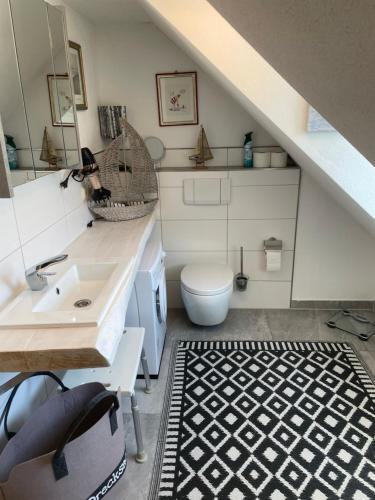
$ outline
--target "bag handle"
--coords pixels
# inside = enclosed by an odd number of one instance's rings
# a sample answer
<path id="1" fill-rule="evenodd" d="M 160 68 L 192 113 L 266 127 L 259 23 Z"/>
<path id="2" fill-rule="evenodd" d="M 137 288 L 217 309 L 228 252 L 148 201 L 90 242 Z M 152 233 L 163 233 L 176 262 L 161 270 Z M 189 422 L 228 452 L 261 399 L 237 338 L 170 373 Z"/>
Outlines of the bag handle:
<path id="1" fill-rule="evenodd" d="M 108 407 L 105 413 L 109 410 L 109 415 L 111 432 L 112 436 L 118 428 L 117 416 L 116 413 L 119 408 L 119 401 L 116 393 L 105 390 L 96 395 L 88 402 L 83 411 L 82 411 L 71 425 L 61 443 L 57 448 L 52 460 L 52 467 L 56 481 L 68 475 L 69 474 L 64 453 L 64 449 L 67 444 L 94 411 L 100 403 L 107 401 Z"/>
<path id="2" fill-rule="evenodd" d="M 53 373 L 48 371 L 40 371 L 29 374 L 30 375 L 14 387 L 5 406 L 3 415 L 4 417 L 4 432 L 8 441 L 17 433 L 9 431 L 8 426 L 8 419 L 10 411 L 11 406 L 15 396 L 20 386 L 24 381 L 36 376 L 46 376 L 50 377 L 55 380 L 57 384 L 61 387 L 62 391 L 65 392 L 70 389 L 64 385 L 60 378 Z"/>

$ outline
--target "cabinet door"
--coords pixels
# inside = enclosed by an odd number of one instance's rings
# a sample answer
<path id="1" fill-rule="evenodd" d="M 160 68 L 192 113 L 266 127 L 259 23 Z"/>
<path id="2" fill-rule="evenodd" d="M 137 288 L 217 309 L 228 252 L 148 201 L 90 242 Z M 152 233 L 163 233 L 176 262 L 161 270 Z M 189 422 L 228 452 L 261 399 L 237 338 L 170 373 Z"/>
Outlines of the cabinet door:
<path id="1" fill-rule="evenodd" d="M 8 0 L 0 0 L 0 65 L 2 69 L 0 81 L 0 113 L 4 137 L 2 152 L 2 168 L 1 197 L 11 192 L 11 186 L 6 186 L 5 178 L 14 186 L 35 178 L 33 157 L 31 149 L 31 144 L 21 82 L 18 65 L 17 56 L 12 24 L 11 10 Z M 4 170 L 9 165 L 10 171 Z"/>

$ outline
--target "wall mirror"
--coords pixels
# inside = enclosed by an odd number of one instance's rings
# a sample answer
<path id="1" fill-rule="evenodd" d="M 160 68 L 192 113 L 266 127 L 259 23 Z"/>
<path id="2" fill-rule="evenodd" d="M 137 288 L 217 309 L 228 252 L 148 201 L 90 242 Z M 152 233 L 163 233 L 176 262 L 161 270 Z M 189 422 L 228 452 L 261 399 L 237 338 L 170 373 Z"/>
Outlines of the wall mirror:
<path id="1" fill-rule="evenodd" d="M 144 138 L 144 141 L 152 159 L 155 162 L 159 162 L 164 158 L 165 154 L 165 147 L 163 143 L 159 138 L 151 136 Z"/>
<path id="2" fill-rule="evenodd" d="M 0 65 L 2 69 L 0 83 L 0 113 L 9 168 L 8 177 L 11 181 L 12 186 L 5 187 L 1 174 L 0 196 L 8 196 L 14 187 L 60 169 L 76 167 L 80 162 L 78 132 L 67 55 L 67 39 L 64 15 L 62 11 L 42 0 L 0 0 Z M 0 163 L 0 168 L 4 168 L 4 158 Z"/>

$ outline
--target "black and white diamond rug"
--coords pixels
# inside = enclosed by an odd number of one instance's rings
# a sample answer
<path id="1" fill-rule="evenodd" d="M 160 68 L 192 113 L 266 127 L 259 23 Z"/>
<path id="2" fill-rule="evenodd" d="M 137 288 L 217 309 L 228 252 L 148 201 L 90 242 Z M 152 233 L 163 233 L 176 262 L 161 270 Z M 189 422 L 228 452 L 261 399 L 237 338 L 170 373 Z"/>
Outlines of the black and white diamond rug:
<path id="1" fill-rule="evenodd" d="M 175 359 L 159 442 L 153 481 L 149 498 L 199 500 L 203 499 L 316 500 L 338 499 L 374 500 L 375 493 L 375 386 L 350 345 L 342 343 L 220 341 L 180 341 L 176 347 Z"/>

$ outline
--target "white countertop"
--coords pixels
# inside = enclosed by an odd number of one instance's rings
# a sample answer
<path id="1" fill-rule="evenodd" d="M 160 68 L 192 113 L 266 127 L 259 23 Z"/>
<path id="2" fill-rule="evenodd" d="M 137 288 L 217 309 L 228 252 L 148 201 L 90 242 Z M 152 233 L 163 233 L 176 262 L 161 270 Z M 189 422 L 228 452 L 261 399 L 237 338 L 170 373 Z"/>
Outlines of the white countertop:
<path id="1" fill-rule="evenodd" d="M 98 327 L 48 328 L 32 329 L 6 329 L 0 330 L 0 371 L 17 371 L 52 370 L 62 369 L 107 366 L 113 362 L 122 334 L 126 309 L 130 296 L 135 277 L 144 248 L 155 224 L 155 215 L 151 215 L 130 221 L 117 222 L 95 221 L 92 228 L 88 229 L 64 251 L 71 258 L 88 260 L 93 262 L 114 261 L 128 263 L 132 261 L 131 279 L 127 283 L 125 287 L 118 292 L 102 324 Z"/>

